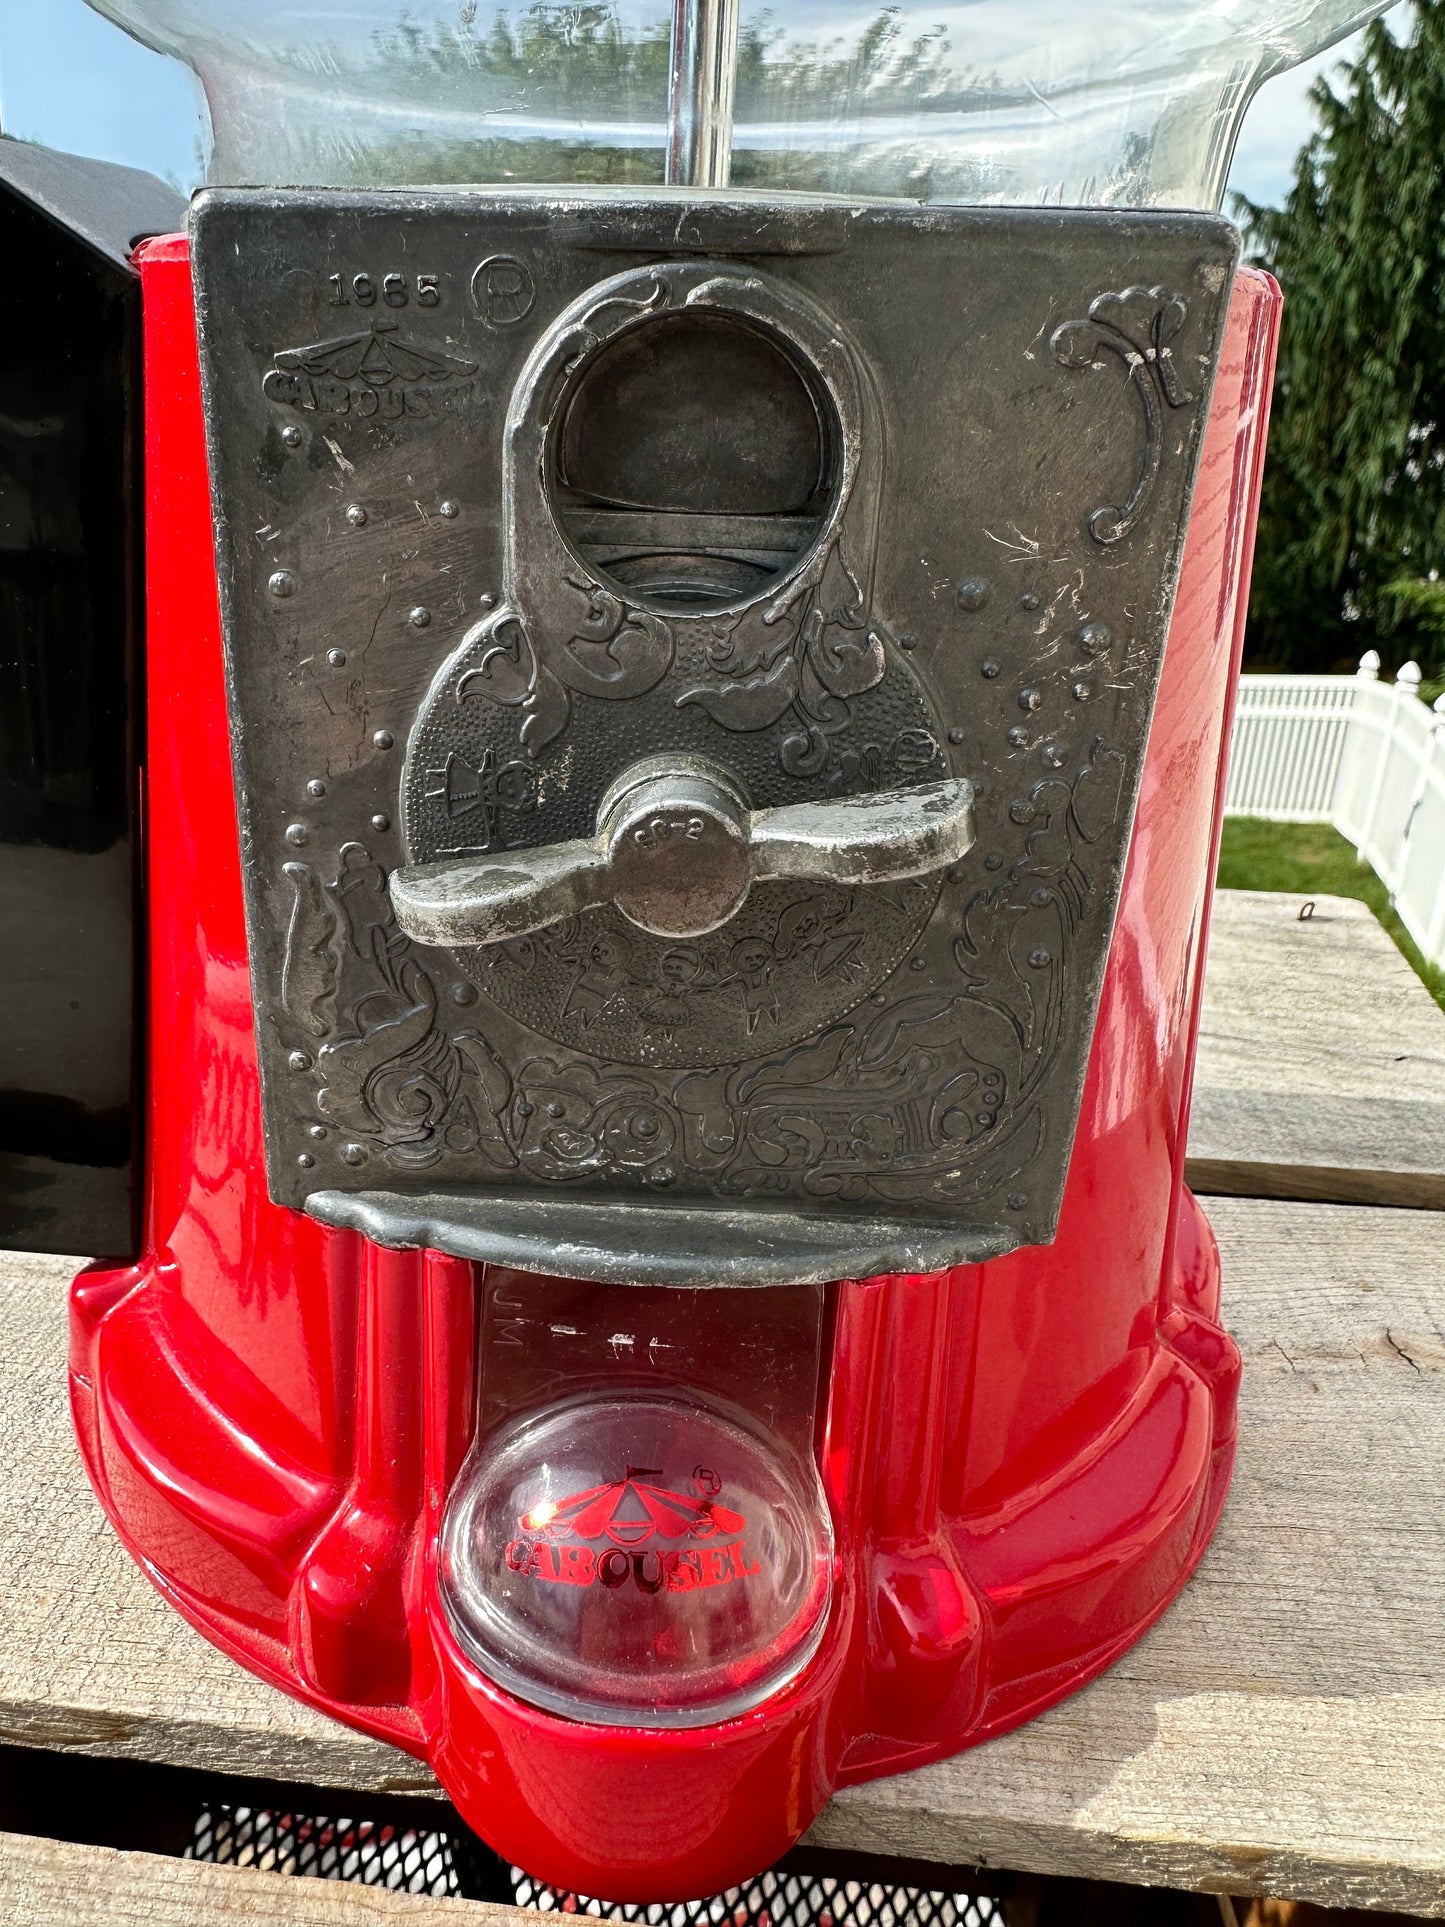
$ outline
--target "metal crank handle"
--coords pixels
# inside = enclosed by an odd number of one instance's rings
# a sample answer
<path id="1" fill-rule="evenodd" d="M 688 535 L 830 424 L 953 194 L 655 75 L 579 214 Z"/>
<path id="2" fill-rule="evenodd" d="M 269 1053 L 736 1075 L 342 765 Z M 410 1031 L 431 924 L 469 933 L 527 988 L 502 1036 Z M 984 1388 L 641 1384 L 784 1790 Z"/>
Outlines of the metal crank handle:
<path id="1" fill-rule="evenodd" d="M 851 885 L 892 882 L 933 872 L 961 858 L 975 837 L 973 785 L 959 777 L 896 791 L 754 811 L 727 773 L 697 757 L 649 758 L 633 766 L 604 796 L 593 837 L 491 857 L 454 859 L 398 868 L 389 879 L 393 908 L 403 932 L 420 943 L 449 947 L 485 945 L 527 934 L 584 911 L 613 904 L 635 925 L 660 937 L 698 937 L 718 928 L 734 915 L 755 883 L 782 879 Z"/>

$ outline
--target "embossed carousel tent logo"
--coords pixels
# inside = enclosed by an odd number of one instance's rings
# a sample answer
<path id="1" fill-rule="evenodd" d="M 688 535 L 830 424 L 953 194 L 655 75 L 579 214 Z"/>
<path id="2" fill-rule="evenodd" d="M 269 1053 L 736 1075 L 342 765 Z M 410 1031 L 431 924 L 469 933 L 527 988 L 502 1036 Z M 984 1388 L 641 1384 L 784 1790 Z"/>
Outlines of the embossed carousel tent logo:
<path id="1" fill-rule="evenodd" d="M 615 1590 L 630 1584 L 642 1593 L 683 1592 L 732 1583 L 760 1572 L 760 1563 L 749 1558 L 741 1537 L 747 1526 L 743 1515 L 719 1503 L 721 1481 L 711 1469 L 699 1465 L 692 1476 L 693 1494 L 677 1492 L 656 1483 L 661 1470 L 628 1465 L 625 1478 L 535 1506 L 518 1519 L 518 1534 L 504 1549 L 508 1568 L 534 1580 Z M 655 1542 L 718 1539 L 728 1542 L 700 1547 Z"/>
<path id="2" fill-rule="evenodd" d="M 427 416 L 465 406 L 473 397 L 473 377 L 478 364 L 402 339 L 395 322 L 376 322 L 366 331 L 277 352 L 262 382 L 263 393 L 274 403 L 316 413 L 396 420 L 404 415 Z"/>

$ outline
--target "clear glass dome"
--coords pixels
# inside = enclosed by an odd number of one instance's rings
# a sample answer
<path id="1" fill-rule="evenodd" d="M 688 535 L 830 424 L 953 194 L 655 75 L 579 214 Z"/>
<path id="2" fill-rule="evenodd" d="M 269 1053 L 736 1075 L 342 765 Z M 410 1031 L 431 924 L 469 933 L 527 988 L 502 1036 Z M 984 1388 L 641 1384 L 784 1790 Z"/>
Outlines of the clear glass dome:
<path id="1" fill-rule="evenodd" d="M 675 184 L 894 196 L 950 203 L 1217 207 L 1243 112 L 1262 81 L 1324 49 L 1388 7 L 1393 0 L 1161 0 L 1146 6 L 1084 7 L 1075 0 L 914 0 L 843 7 L 798 0 L 783 13 L 758 0 L 579 0 L 498 5 L 497 0 L 90 0 L 90 4 L 151 46 L 191 63 L 207 91 L 214 131 L 213 183 L 357 185 L 460 182 Z"/>

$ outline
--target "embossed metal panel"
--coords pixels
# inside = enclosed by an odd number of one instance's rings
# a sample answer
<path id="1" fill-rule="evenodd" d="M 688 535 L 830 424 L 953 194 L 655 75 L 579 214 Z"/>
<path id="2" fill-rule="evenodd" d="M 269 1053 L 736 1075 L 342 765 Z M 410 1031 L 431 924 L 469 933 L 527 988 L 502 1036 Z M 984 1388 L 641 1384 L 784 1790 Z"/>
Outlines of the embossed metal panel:
<path id="1" fill-rule="evenodd" d="M 1050 1238 L 1063 1188 L 1237 243 L 1216 217 L 454 191 L 365 195 L 210 192 L 195 204 L 194 248 L 271 1193 L 388 1241 L 605 1278 L 746 1283 L 927 1267 Z"/>

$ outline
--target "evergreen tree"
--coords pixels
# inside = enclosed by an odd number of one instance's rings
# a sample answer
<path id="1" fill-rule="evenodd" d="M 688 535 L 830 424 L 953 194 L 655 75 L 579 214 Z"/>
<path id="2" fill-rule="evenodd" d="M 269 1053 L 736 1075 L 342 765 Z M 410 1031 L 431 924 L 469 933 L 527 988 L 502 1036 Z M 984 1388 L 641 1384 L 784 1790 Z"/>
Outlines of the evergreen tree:
<path id="1" fill-rule="evenodd" d="M 1250 655 L 1256 664 L 1304 671 L 1346 667 L 1372 645 L 1397 663 L 1413 653 L 1438 674 L 1445 658 L 1445 0 L 1417 0 L 1410 38 L 1398 43 L 1380 20 L 1369 27 L 1360 58 L 1344 69 L 1339 95 L 1321 80 L 1311 95 L 1321 126 L 1299 157 L 1293 186 L 1281 210 L 1240 202 L 1254 258 L 1279 276 L 1286 302 L 1251 606 Z"/>

